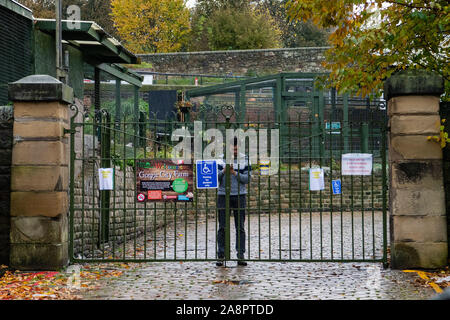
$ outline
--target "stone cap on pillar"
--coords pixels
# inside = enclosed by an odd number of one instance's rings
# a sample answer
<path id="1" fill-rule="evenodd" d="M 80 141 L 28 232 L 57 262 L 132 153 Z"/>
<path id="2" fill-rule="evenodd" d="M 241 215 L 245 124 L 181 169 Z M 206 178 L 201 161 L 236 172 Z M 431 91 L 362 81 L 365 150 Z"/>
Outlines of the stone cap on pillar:
<path id="1" fill-rule="evenodd" d="M 73 103 L 74 94 L 73 93 L 73 89 L 55 78 L 48 75 L 30 75 L 8 85 L 9 100 L 14 101 L 57 101 L 69 104 Z"/>
<path id="2" fill-rule="evenodd" d="M 394 97 L 415 95 L 424 96 L 440 96 L 444 91 L 444 78 L 438 74 L 426 70 L 414 69 L 408 69 L 394 72 L 391 77 L 384 82 L 384 97 L 386 101 Z"/>
<path id="3" fill-rule="evenodd" d="M 438 74 L 426 70 L 414 69 L 406 69 L 393 73 L 391 77 L 384 82 L 384 96 L 386 101 L 396 96 L 417 95 L 440 96 L 444 91 L 444 78 Z"/>

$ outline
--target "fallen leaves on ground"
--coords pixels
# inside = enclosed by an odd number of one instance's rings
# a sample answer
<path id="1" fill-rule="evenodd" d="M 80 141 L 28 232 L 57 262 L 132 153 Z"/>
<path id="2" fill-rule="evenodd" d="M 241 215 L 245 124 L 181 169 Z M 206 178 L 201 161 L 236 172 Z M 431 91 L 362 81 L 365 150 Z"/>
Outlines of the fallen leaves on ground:
<path id="1" fill-rule="evenodd" d="M 419 277 L 415 279 L 413 283 L 418 286 L 430 286 L 438 293 L 440 293 L 448 287 L 450 287 L 450 269 L 447 265 L 444 269 L 436 270 L 432 272 L 428 271 L 428 272 L 416 270 L 404 270 L 404 272 L 409 272 L 416 273 Z"/>
<path id="2" fill-rule="evenodd" d="M 29 272 L 13 271 L 7 270 L 0 278 L 0 300 L 78 300 L 82 299 L 80 294 L 84 291 L 91 290 L 99 288 L 98 280 L 106 278 L 118 277 L 123 274 L 123 270 L 111 269 L 108 266 L 98 265 L 91 266 L 87 265 L 80 268 L 79 276 L 74 277 L 67 273 L 46 271 L 42 272 Z M 118 267 L 129 269 L 128 265 L 122 264 Z M 70 280 L 75 280 L 79 279 L 78 285 Z"/>
<path id="3" fill-rule="evenodd" d="M 46 300 L 53 299 L 76 300 L 81 298 L 67 285 L 67 278 L 63 276 L 58 272 L 47 272 L 27 273 L 6 271 L 2 278 L 0 278 L 0 300 Z"/>
<path id="4" fill-rule="evenodd" d="M 234 285 L 238 285 L 239 283 L 239 281 L 227 280 L 215 280 L 214 279 L 213 284 L 221 284 Z"/>
<path id="5" fill-rule="evenodd" d="M 211 283 L 215 284 L 219 284 L 234 285 L 240 285 L 249 284 L 250 282 L 251 281 L 243 280 L 215 280 Z"/>
<path id="6" fill-rule="evenodd" d="M 435 283 L 437 284 L 443 289 L 450 287 L 450 268 L 447 266 L 445 269 L 434 272 L 427 272 L 428 277 Z"/>

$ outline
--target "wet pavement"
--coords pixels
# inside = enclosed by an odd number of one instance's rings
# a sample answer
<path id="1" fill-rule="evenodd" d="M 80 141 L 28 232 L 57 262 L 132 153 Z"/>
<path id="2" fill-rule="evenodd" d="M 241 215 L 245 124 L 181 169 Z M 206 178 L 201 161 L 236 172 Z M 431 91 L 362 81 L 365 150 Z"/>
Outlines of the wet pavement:
<path id="1" fill-rule="evenodd" d="M 332 214 L 325 212 L 269 214 L 251 214 L 246 217 L 245 226 L 246 232 L 245 251 L 245 259 L 256 261 L 296 261 L 300 262 L 312 260 L 319 261 L 330 260 L 337 261 L 366 261 L 381 260 L 383 256 L 383 220 L 382 213 L 378 211 L 372 212 L 336 212 Z M 131 239 L 126 243 L 111 245 L 102 251 L 97 251 L 97 255 L 103 258 L 126 259 L 155 261 L 160 260 L 211 260 L 216 259 L 216 237 L 218 226 L 216 216 L 198 216 L 194 219 L 183 219 L 182 213 L 176 218 L 176 223 L 172 223 L 163 228 L 149 232 L 135 239 Z M 231 219 L 230 242 L 231 258 L 235 258 L 236 239 L 233 219 Z M 89 258 L 94 255 L 91 250 L 87 248 L 85 257 Z M 151 219 L 148 225 L 153 225 Z"/>
<path id="2" fill-rule="evenodd" d="M 281 300 L 420 300 L 432 298 L 435 294 L 432 288 L 414 285 L 414 274 L 388 269 L 384 270 L 380 264 L 324 263 L 273 263 L 261 262 L 249 263 L 247 267 L 236 266 L 236 262 L 228 262 L 227 267 L 217 267 L 211 262 L 167 263 L 145 263 L 128 271 L 120 278 L 105 280 L 99 290 L 87 292 L 83 298 L 93 300 L 97 299 L 104 300 L 114 299 L 139 300 Z"/>
<path id="3" fill-rule="evenodd" d="M 382 257 L 382 218 L 379 213 L 369 214 L 366 224 L 361 224 L 364 219 L 361 213 L 347 213 L 343 215 L 309 215 L 251 216 L 246 227 L 248 236 L 246 257 L 250 260 L 247 266 L 237 266 L 236 261 L 228 261 L 225 267 L 217 267 L 214 262 L 215 254 L 215 219 L 180 222 L 164 229 L 131 242 L 110 255 L 119 257 L 123 255 L 137 259 L 210 259 L 210 261 L 190 262 L 149 262 L 133 263 L 120 277 L 99 280 L 100 289 L 83 293 L 83 298 L 91 300 L 134 300 L 322 300 L 420 300 L 432 298 L 436 294 L 430 286 L 416 284 L 416 274 L 382 268 L 382 263 L 326 262 L 260 262 L 259 259 L 349 259 L 355 258 L 376 259 Z M 231 236 L 232 255 L 234 258 L 234 227 Z"/>

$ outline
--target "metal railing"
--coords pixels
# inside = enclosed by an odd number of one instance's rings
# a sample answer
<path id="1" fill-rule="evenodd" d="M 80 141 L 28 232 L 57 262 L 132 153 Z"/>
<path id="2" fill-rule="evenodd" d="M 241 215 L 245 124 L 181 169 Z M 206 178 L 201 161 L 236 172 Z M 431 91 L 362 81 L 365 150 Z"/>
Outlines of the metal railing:
<path id="1" fill-rule="evenodd" d="M 264 175 L 257 162 L 250 162 L 250 156 L 246 161 L 248 183 L 234 193 L 231 165 L 226 165 L 220 189 L 196 189 L 196 167 L 192 166 L 192 180 L 186 180 L 193 193 L 182 201 L 154 199 L 143 189 L 138 173 L 146 163 L 168 161 L 178 140 L 173 142 L 171 137 L 175 129 L 184 128 L 195 134 L 195 123 L 172 120 L 162 121 L 154 117 L 144 121 L 136 120 L 135 116 L 124 117 L 120 123 L 114 123 L 106 112 L 96 117 L 91 114 L 84 114 L 81 122 L 76 122 L 77 114 L 71 119 L 70 244 L 70 255 L 73 262 L 98 261 L 104 262 L 213 261 L 220 259 L 218 233 L 225 221 L 225 260 L 234 260 L 235 249 L 244 255 L 238 259 L 253 261 L 291 261 L 387 262 L 387 226 L 386 133 L 383 125 L 365 121 L 345 123 L 340 129 L 323 127 L 315 133 L 316 121 L 312 118 L 307 121 L 302 120 L 300 115 L 291 114 L 286 118 L 262 120 L 261 115 L 251 121 L 241 121 L 239 115 L 220 112 L 201 122 L 201 139 L 209 129 L 217 129 L 221 132 L 231 128 L 263 130 L 270 136 L 272 132 L 280 132 L 279 169 L 274 175 Z M 343 176 L 341 168 L 342 153 L 372 153 L 373 169 L 368 176 Z M 99 190 L 99 167 L 114 169 L 112 190 Z M 311 171 L 315 168 L 322 169 L 324 187 L 316 191 L 311 190 Z M 342 192 L 336 193 L 332 184 L 339 179 Z M 344 130 L 352 142 L 344 149 L 346 136 Z M 380 147 L 370 142 L 375 137 L 380 140 Z M 235 233 L 235 226 L 239 229 L 244 228 L 245 233 Z M 269 155 L 279 147 L 270 145 Z M 178 193 L 170 186 L 169 194 Z M 211 142 L 202 140 L 203 148 Z M 98 139 L 93 132 L 101 132 Z"/>
<path id="2" fill-rule="evenodd" d="M 243 79 L 248 78 L 244 76 L 224 75 L 216 75 L 185 73 L 166 73 L 147 71 L 137 71 L 135 72 L 141 75 L 150 75 L 154 76 L 154 84 L 167 84 L 165 85 L 173 84 L 200 85 L 224 83 L 232 80 Z"/>

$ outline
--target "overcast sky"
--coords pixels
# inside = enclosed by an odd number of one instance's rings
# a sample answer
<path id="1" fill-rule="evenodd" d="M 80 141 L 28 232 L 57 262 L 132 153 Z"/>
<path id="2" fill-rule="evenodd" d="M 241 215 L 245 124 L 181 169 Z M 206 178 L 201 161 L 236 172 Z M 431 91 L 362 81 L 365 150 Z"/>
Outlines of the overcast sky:
<path id="1" fill-rule="evenodd" d="M 195 5 L 196 0 L 187 0 L 187 7 L 191 8 L 192 7 Z"/>

